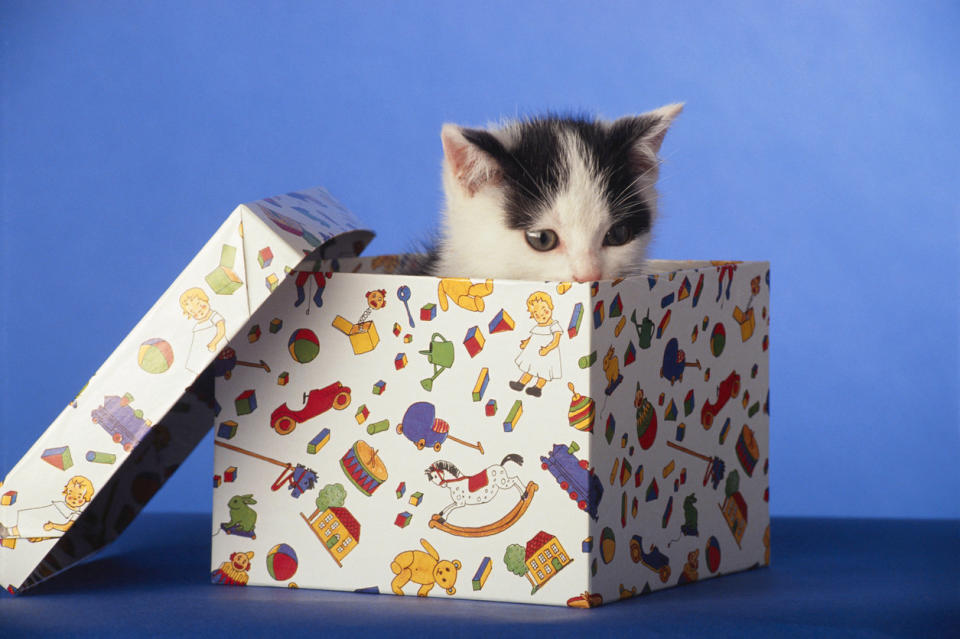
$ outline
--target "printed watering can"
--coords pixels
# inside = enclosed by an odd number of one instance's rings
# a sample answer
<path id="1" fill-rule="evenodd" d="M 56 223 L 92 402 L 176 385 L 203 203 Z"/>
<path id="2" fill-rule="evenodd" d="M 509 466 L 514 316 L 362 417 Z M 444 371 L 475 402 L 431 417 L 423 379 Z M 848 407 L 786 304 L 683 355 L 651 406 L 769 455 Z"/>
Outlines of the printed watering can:
<path id="1" fill-rule="evenodd" d="M 431 391 L 434 380 L 445 370 L 452 367 L 454 360 L 454 344 L 446 339 L 439 333 L 434 333 L 431 338 L 429 350 L 418 351 L 420 353 L 426 355 L 428 360 L 434 367 L 434 373 L 432 377 L 421 380 L 422 387 L 427 391 Z"/>

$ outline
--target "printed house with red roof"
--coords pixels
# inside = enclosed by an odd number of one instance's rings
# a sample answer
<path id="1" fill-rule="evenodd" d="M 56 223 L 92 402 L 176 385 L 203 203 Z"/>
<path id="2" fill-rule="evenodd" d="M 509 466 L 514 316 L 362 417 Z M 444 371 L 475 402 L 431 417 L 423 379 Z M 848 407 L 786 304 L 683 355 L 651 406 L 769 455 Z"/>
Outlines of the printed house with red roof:
<path id="1" fill-rule="evenodd" d="M 527 542 L 525 552 L 525 562 L 527 569 L 526 575 L 533 587 L 534 592 L 564 567 L 573 561 L 555 535 L 541 531 Z"/>
<path id="2" fill-rule="evenodd" d="M 331 507 L 309 518 L 304 517 L 324 546 L 340 567 L 342 560 L 358 545 L 360 533 L 360 525 L 348 509 L 341 507 Z"/>

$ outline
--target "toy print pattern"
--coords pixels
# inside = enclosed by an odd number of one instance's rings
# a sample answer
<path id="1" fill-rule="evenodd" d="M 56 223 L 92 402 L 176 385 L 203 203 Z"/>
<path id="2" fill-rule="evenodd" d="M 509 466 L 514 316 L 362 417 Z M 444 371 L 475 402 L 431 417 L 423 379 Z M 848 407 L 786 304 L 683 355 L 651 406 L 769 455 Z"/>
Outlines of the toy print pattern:
<path id="1" fill-rule="evenodd" d="M 768 272 L 767 263 L 654 263 L 651 275 L 591 284 L 463 280 L 392 275 L 398 256 L 339 260 L 312 267 L 333 270 L 324 290 L 324 304 L 296 325 L 314 332 L 321 356 L 291 370 L 283 385 L 264 382 L 249 368 L 216 382 L 222 419 L 237 421 L 236 435 L 216 446 L 216 473 L 237 467 L 234 482 L 214 489 L 218 524 L 232 496 L 249 493 L 258 501 L 257 540 L 215 534 L 212 569 L 236 552 L 265 553 L 279 543 L 294 549 L 299 560 L 298 586 L 381 593 L 416 594 L 589 607 L 766 563 L 768 416 L 760 406 L 767 396 Z M 278 470 L 262 458 L 318 468 L 316 485 L 342 484 L 348 503 L 310 514 L 275 490 Z M 273 426 L 269 410 L 284 405 L 292 412 L 310 404 L 310 395 L 325 387 L 348 389 L 358 410 L 308 410 L 287 434 Z M 556 373 L 524 375 L 517 362 L 531 326 L 545 326 L 544 344 L 528 343 L 531 355 L 555 342 Z M 245 358 L 274 362 L 285 355 L 287 329 L 246 347 Z M 730 335 L 721 346 L 711 335 L 713 327 L 747 315 L 754 308 L 755 329 Z M 235 416 L 229 406 L 240 391 L 255 387 L 267 411 Z M 278 291 L 249 323 L 285 318 L 292 293 Z M 371 291 L 387 291 L 385 306 L 338 327 L 336 317 L 355 317 Z M 359 348 L 343 335 L 359 335 L 362 322 L 386 344 Z M 279 584 L 256 562 L 249 569 L 250 585 Z M 548 297 L 553 308 L 534 319 L 527 300 Z M 460 567 L 479 568 L 472 583 L 456 573 Z"/>
<path id="2" fill-rule="evenodd" d="M 269 363 L 248 353 L 259 332 L 231 342 L 256 308 L 287 278 L 294 284 L 304 256 L 313 252 L 332 258 L 358 254 L 372 236 L 323 189 L 311 189 L 238 206 L 197 255 L 72 400 L 13 468 L 0 470 L 0 495 L 11 495 L 0 502 L 0 586 L 12 593 L 20 592 L 52 576 L 117 537 L 208 431 L 218 407 L 213 398 L 213 378 L 200 374 L 207 370 L 227 381 L 242 369 L 271 380 Z M 64 492 L 71 477 L 85 478 L 93 488 L 90 500 L 79 505 Z M 306 487 L 310 475 L 293 464 L 286 487 Z M 256 397 L 253 393 L 243 404 L 259 417 L 265 409 L 256 410 Z"/>

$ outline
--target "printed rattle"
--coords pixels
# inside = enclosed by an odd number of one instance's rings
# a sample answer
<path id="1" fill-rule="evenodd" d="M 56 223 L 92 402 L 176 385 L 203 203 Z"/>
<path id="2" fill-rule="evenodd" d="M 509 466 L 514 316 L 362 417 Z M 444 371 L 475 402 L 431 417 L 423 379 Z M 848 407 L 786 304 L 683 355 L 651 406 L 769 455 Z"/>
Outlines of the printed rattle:
<path id="1" fill-rule="evenodd" d="M 397 293 L 398 299 L 404 303 L 408 317 L 410 327 L 414 329 L 415 325 L 411 312 L 407 303 L 411 297 L 411 292 L 409 286 L 404 285 L 399 287 Z"/>

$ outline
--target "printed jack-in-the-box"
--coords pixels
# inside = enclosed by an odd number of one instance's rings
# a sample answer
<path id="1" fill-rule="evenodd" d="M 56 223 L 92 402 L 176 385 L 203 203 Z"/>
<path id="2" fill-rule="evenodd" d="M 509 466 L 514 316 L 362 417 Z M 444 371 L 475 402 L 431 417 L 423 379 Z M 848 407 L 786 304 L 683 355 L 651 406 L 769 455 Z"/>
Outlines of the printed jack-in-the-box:
<path id="1" fill-rule="evenodd" d="M 218 435 L 215 442 L 212 578 L 216 583 L 329 589 L 384 594 L 452 597 L 588 607 L 769 563 L 768 468 L 768 403 L 769 265 L 762 262 L 649 262 L 645 274 L 594 283 L 536 282 L 399 275 L 405 255 L 303 262 L 256 311 L 240 334 L 258 334 L 258 339 L 234 340 L 238 359 L 268 363 L 271 371 L 246 366 L 216 380 Z"/>

